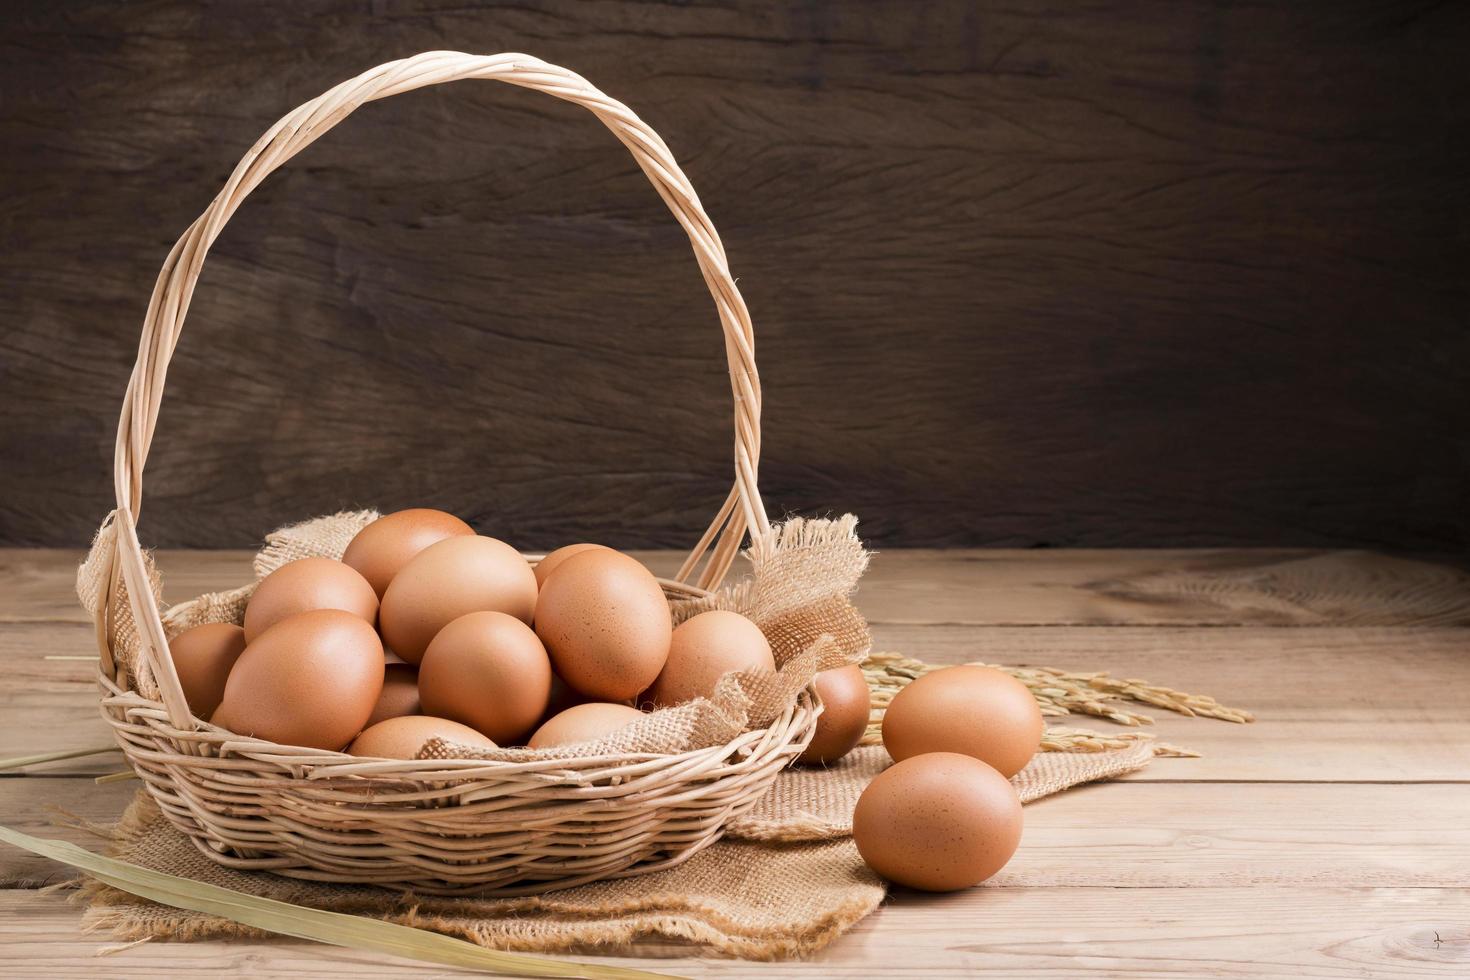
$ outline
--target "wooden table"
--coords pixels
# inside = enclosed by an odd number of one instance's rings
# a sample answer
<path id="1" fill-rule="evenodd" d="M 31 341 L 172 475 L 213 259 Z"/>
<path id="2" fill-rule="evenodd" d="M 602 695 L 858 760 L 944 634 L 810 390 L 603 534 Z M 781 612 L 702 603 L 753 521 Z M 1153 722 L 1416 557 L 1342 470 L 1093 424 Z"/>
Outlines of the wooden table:
<path id="1" fill-rule="evenodd" d="M 1250 727 L 1157 713 L 1159 736 L 1202 752 L 1200 759 L 1162 759 L 1122 781 L 1081 788 L 1029 806 L 1022 848 L 1000 881 L 945 897 L 897 891 L 886 905 L 811 963 L 765 964 L 699 959 L 674 943 L 650 942 L 626 963 L 685 976 L 932 976 L 973 972 L 991 977 L 1468 977 L 1470 966 L 1470 574 L 1454 562 L 1409 560 L 1354 552 L 1262 551 L 898 551 L 879 554 L 859 596 L 880 647 L 941 663 L 979 659 L 1138 676 L 1251 709 L 1260 719 Z M 0 853 L 0 920 L 5 976 L 202 975 L 219 971 L 322 976 L 441 975 L 446 971 L 298 942 L 145 944 L 96 960 L 115 940 L 80 932 L 81 912 L 61 894 L 36 891 L 70 874 L 64 869 L 4 847 Z M 77 552 L 0 550 L 0 757 L 106 743 L 92 679 L 92 634 L 70 591 Z M 0 783 L 0 823 L 98 846 L 86 833 L 51 825 L 52 804 L 96 821 L 115 818 L 135 788 L 127 783 L 96 785 L 91 777 L 120 768 L 119 756 L 109 755 L 7 774 Z M 248 555 L 239 552 L 161 553 L 168 599 L 244 581 Z"/>

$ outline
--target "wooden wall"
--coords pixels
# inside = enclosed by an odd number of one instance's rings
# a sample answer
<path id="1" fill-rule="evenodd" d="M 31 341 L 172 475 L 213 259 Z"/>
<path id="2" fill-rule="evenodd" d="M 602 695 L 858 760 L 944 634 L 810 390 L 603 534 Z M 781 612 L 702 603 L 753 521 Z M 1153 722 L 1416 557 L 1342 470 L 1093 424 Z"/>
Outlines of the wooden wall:
<path id="1" fill-rule="evenodd" d="M 163 256 L 254 140 L 280 113 L 375 63 L 426 49 L 524 50 L 576 69 L 639 111 L 671 144 L 717 222 L 755 318 L 767 401 L 763 480 L 772 513 L 857 512 L 877 545 L 1329 545 L 1460 550 L 1470 541 L 1470 287 L 1470 6 L 1403 2 L 1136 2 L 671 4 L 650 2 L 223 2 L 9 3 L 0 26 L 0 543 L 82 544 L 109 506 L 114 423 L 147 298 Z M 526 548 L 590 536 L 625 546 L 689 544 L 728 487 L 729 404 L 717 323 L 682 235 L 611 135 L 581 110 L 505 86 L 464 82 L 367 106 L 261 188 L 215 245 L 178 352 L 147 477 L 143 537 L 156 545 L 242 546 L 283 521 L 354 504 L 445 506 Z"/>

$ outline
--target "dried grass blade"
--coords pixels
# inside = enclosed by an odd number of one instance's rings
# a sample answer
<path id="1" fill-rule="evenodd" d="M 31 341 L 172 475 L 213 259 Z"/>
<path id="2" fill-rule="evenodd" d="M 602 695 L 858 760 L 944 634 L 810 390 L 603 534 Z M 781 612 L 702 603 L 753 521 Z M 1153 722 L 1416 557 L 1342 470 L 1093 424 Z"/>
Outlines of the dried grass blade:
<path id="1" fill-rule="evenodd" d="M 94 783 L 102 785 L 130 780 L 140 778 L 134 770 L 129 769 L 110 773 L 100 776 L 94 778 Z"/>
<path id="2" fill-rule="evenodd" d="M 92 852 L 68 842 L 34 837 L 0 825 L 0 840 L 86 872 L 104 884 L 169 906 L 221 916 L 242 924 L 282 935 L 356 949 L 373 951 L 456 967 L 517 977 L 582 978 L 586 980 L 644 980 L 669 976 L 625 968 L 577 963 L 496 951 L 444 935 L 374 919 L 294 905 L 166 874 Z"/>
<path id="3" fill-rule="evenodd" d="M 119 751 L 118 745 L 108 745 L 81 749 L 77 749 L 0 759 L 0 771 L 12 769 L 49 762 Z"/>

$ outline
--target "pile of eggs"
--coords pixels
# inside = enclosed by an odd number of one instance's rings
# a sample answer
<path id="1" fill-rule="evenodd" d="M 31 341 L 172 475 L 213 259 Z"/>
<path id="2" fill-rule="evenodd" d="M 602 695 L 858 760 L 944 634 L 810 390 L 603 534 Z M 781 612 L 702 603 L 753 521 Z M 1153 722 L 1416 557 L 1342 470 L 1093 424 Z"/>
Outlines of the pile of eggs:
<path id="1" fill-rule="evenodd" d="M 720 678 L 731 671 L 776 670 L 771 647 L 757 625 L 735 612 L 709 611 L 672 626 L 671 611 L 658 580 L 635 558 L 596 544 L 572 544 L 549 554 L 533 567 L 511 546 L 440 510 L 411 509 L 380 517 L 352 538 L 340 561 L 318 557 L 289 561 L 261 580 L 247 604 L 242 625 L 207 623 L 171 639 L 170 652 L 192 714 L 240 735 L 375 758 L 414 759 L 427 740 L 440 738 L 467 746 L 547 748 L 598 740 L 636 722 L 648 711 L 711 695 Z M 831 761 L 857 745 L 868 719 L 868 692 L 859 667 L 821 674 L 819 685 L 835 693 L 805 761 Z"/>
<path id="2" fill-rule="evenodd" d="M 853 815 L 853 838 L 863 859 L 876 873 L 901 884 L 926 891 L 951 891 L 974 885 L 998 872 L 1018 849 L 1022 828 L 1022 807 L 1010 778 L 1024 768 L 1038 749 L 1045 729 L 1038 702 L 1026 686 L 1008 674 L 988 667 L 969 665 L 935 670 L 911 682 L 894 697 L 883 715 L 882 739 L 895 764 L 880 773 L 861 794 Z"/>
<path id="3" fill-rule="evenodd" d="M 757 625 L 735 612 L 709 610 L 672 627 L 671 611 L 658 580 L 634 558 L 597 544 L 573 544 L 554 551 L 534 566 L 507 543 L 479 534 L 457 517 L 437 510 L 411 509 L 381 517 L 356 534 L 339 561 L 315 556 L 285 563 L 258 583 L 240 624 L 203 624 L 170 641 L 170 653 L 191 712 L 230 731 L 275 742 L 384 759 L 413 759 L 431 738 L 483 748 L 519 746 L 541 749 L 596 741 L 638 721 L 646 712 L 711 695 L 722 676 L 734 671 L 775 671 L 772 649 Z M 867 786 L 853 811 L 853 836 L 861 856 L 880 876 L 918 889 L 946 891 L 971 886 L 997 872 L 1017 850 L 1022 826 L 1021 805 L 1010 780 L 1038 750 L 1044 726 L 1038 704 L 1024 684 L 993 668 L 963 665 L 927 673 L 900 691 L 883 714 L 882 741 L 895 762 Z M 839 760 L 858 744 L 870 719 L 871 695 L 861 668 L 851 665 L 819 673 L 814 684 L 825 708 L 800 762 L 823 764 Z"/>

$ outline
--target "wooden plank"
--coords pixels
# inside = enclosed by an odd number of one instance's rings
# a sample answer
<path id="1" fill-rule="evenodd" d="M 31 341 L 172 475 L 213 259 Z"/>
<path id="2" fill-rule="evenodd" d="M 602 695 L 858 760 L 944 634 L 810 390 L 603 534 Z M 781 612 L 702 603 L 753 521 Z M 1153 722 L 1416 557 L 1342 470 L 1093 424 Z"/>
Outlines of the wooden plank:
<path id="1" fill-rule="evenodd" d="M 1204 760 L 1162 760 L 1123 782 L 1080 788 L 1027 808 L 1027 832 L 1015 862 L 987 887 L 947 897 L 900 892 L 814 962 L 781 964 L 782 976 L 955 975 L 978 972 L 1017 977 L 1132 976 L 1460 977 L 1470 966 L 1470 881 L 1470 795 L 1463 762 L 1470 753 L 1470 630 L 1442 627 L 1201 628 L 1166 625 L 1169 609 L 1200 619 L 1235 616 L 1277 623 L 1367 619 L 1409 611 L 1422 622 L 1458 621 L 1443 598 L 1457 589 L 1450 564 L 1381 562 L 1321 553 L 1077 556 L 1016 552 L 981 573 L 951 566 L 944 555 L 882 554 L 868 583 L 893 601 L 892 615 L 874 616 L 877 645 L 942 663 L 979 659 L 1112 672 L 1211 694 L 1256 711 L 1262 720 L 1250 726 L 1177 718 L 1153 709 L 1160 735 L 1205 751 Z M 10 754 L 105 742 L 89 660 L 46 660 L 46 655 L 91 657 L 90 625 L 34 618 L 76 557 L 5 551 L 23 570 L 9 599 L 20 614 L 0 626 L 0 656 L 9 682 L 0 691 L 0 737 Z M 67 873 L 8 849 L 1 853 L 0 932 L 7 938 L 7 976 L 70 974 L 114 940 L 80 934 L 77 909 L 27 889 Z M 387 969 L 401 975 L 442 975 L 444 971 L 309 945 L 275 942 L 143 945 L 99 963 L 118 975 L 194 975 L 226 969 L 332 977 Z M 96 785 L 80 777 L 0 777 L 0 821 L 97 847 L 87 832 L 49 826 L 49 805 L 98 821 L 116 816 L 136 784 Z M 1154 626 L 984 626 L 945 620 L 976 592 L 976 576 L 1055 618 L 1124 616 L 1133 602 Z M 771 976 L 771 965 L 693 959 L 681 944 L 653 940 L 616 962 L 687 976 Z M 247 554 L 176 557 L 180 581 L 199 591 L 233 583 Z M 118 765 L 116 756 L 49 767 L 48 772 L 109 771 Z M 934 587 L 906 596 L 903 584 L 928 575 Z M 1074 718 L 1072 722 L 1107 731 L 1108 722 Z M 907 622 L 916 609 L 929 621 Z"/>
<path id="2" fill-rule="evenodd" d="M 862 969 L 862 941 L 904 951 L 883 967 L 884 974 L 924 976 L 927 968 L 956 974 L 1030 977 L 1121 976 L 1195 980 L 1202 976 L 1285 976 L 1327 978 L 1462 976 L 1470 959 L 1470 930 L 1464 925 L 1470 908 L 1470 889 L 1335 889 L 1259 887 L 1243 888 L 1128 889 L 1109 892 L 1105 900 L 1091 889 L 978 889 L 948 900 L 909 893 L 900 894 L 849 942 L 832 949 L 821 965 L 858 970 Z"/>
<path id="3" fill-rule="evenodd" d="M 1137 677 L 1180 690 L 1205 694 L 1256 713 L 1257 722 L 1245 726 L 1182 717 L 1160 709 L 1136 706 L 1157 721 L 1148 731 L 1201 752 L 1203 759 L 1161 759 L 1129 779 L 1324 780 L 1466 780 L 1470 774 L 1470 656 L 1470 632 L 1456 629 L 1328 628 L 1301 630 L 1262 628 L 989 628 L 885 625 L 875 628 L 875 645 L 936 663 L 984 662 L 1053 667 L 1081 672 L 1105 670 L 1119 677 Z M 1109 731 L 1110 722 L 1072 715 L 1062 723 Z"/>
<path id="4" fill-rule="evenodd" d="M 1010 865 L 990 883 L 997 887 L 1169 888 L 1279 885 L 1409 887 L 1456 887 L 1470 880 L 1470 785 L 1268 784 L 1250 787 L 1248 799 L 1238 785 L 1125 782 L 1080 787 L 1026 806 L 1023 844 Z M 94 784 L 89 778 L 0 778 L 0 823 L 39 836 L 68 839 L 95 850 L 103 847 L 96 835 L 56 823 L 58 810 L 101 824 L 117 820 L 139 783 Z M 12 848 L 0 847 L 0 887 L 25 887 L 71 875 L 60 866 Z"/>
<path id="5" fill-rule="evenodd" d="M 0 601 L 0 624 L 50 621 L 91 622 L 76 596 L 75 583 L 78 566 L 85 557 L 85 549 L 24 549 L 0 548 L 0 579 L 5 585 Z M 206 592 L 229 588 L 250 581 L 252 551 L 193 551 L 155 554 L 162 575 L 165 602 L 178 602 Z"/>
<path id="6" fill-rule="evenodd" d="M 1457 558 L 1414 559 L 1369 553 L 1297 550 L 942 550 L 902 549 L 877 553 L 860 587 L 858 603 L 873 623 L 940 623 L 986 625 L 1470 625 L 1470 573 Z M 0 623 L 37 620 L 83 621 L 86 617 L 74 597 L 74 577 L 81 550 L 0 549 L 0 580 L 9 584 L 0 598 Z M 250 551 L 162 551 L 157 554 L 168 602 L 248 582 Z M 684 556 L 678 551 L 638 551 L 633 553 L 660 574 L 672 574 Z"/>
<path id="7" fill-rule="evenodd" d="M 874 623 L 943 623 L 985 625 L 1282 625 L 1287 626 L 1470 625 L 1470 575 L 1459 558 L 1417 560 L 1365 552 L 1249 549 L 1213 550 L 902 550 L 879 552 L 860 587 L 859 606 Z"/>
<path id="8" fill-rule="evenodd" d="M 1456 548 L 1467 542 L 1464 320 L 1464 144 L 1470 82 L 1460 66 L 1470 27 L 1461 6 L 1358 0 L 1273 4 L 1095 2 L 732 5 L 530 0 L 511 5 L 313 3 L 164 0 L 144 5 L 23 3 L 6 24 L 3 137 L 7 251 L 0 277 L 8 422 L 0 431 L 0 539 L 57 545 L 81 540 L 108 506 L 113 428 L 143 309 L 164 255 L 250 145 L 281 113 L 390 56 L 446 46 L 491 53 L 521 40 L 627 101 L 666 137 L 721 231 L 755 319 L 769 402 L 761 475 L 773 512 L 853 509 L 883 544 L 1299 543 Z M 624 152 L 584 112 L 504 86 L 464 82 L 368 106 L 263 185 L 214 246 L 178 351 L 148 472 L 149 517 L 157 544 L 242 545 L 291 516 L 365 502 L 448 506 L 532 544 L 612 532 L 620 544 L 673 545 L 696 536 L 729 487 L 729 398 L 714 313 L 681 234 Z"/>
<path id="9" fill-rule="evenodd" d="M 8 623 L 0 627 L 0 661 L 9 680 L 0 690 L 0 756 L 9 757 L 115 744 L 110 730 L 100 715 L 96 677 L 96 644 L 90 623 Z M 36 767 L 33 771 L 95 775 L 123 769 L 122 756 L 116 752 Z M 46 659 L 51 656 L 82 659 Z"/>
<path id="10" fill-rule="evenodd" d="M 109 825 L 118 819 L 138 789 L 139 783 L 133 780 L 98 785 L 89 777 L 15 776 L 0 777 L 0 823 L 33 836 L 67 840 L 94 851 L 104 851 L 107 842 L 96 834 L 72 825 L 76 819 Z M 6 845 L 0 845 L 0 889 L 35 888 L 78 875 L 73 869 Z"/>
<path id="11" fill-rule="evenodd" d="M 1459 781 L 1470 777 L 1464 762 L 1470 751 L 1470 631 L 1456 629 L 1326 628 L 1303 630 L 1264 628 L 996 627 L 879 625 L 875 630 L 876 645 L 940 664 L 980 660 L 1085 671 L 1103 670 L 1217 698 L 1257 713 L 1258 722 L 1244 726 L 1204 719 L 1190 719 L 1145 706 L 1136 706 L 1157 720 L 1149 730 L 1205 754 L 1201 759 L 1161 759 L 1131 779 Z M 6 663 L 14 682 L 0 688 L 7 755 L 110 744 L 111 736 L 97 712 L 93 663 L 88 660 L 45 660 L 45 652 L 90 657 L 93 637 L 87 624 L 28 624 L 0 628 L 0 662 Z M 114 771 L 116 756 L 60 762 L 52 771 L 91 773 Z M 1104 719 L 1073 715 L 1062 723 L 1108 731 L 1116 727 Z"/>
<path id="12" fill-rule="evenodd" d="M 82 549 L 36 549 L 0 548 L 0 581 L 7 586 L 0 598 L 0 624 L 36 622 L 91 622 L 75 595 L 76 568 L 86 555 Z M 163 550 L 155 553 L 155 559 L 162 576 L 165 603 L 177 603 L 207 592 L 226 590 L 252 581 L 251 564 L 255 551 Z M 636 551 L 632 553 L 660 575 L 673 575 L 686 554 L 673 551 Z"/>
<path id="13" fill-rule="evenodd" d="M 1263 887 L 1245 888 L 982 888 L 943 897 L 902 893 L 812 960 L 773 964 L 688 957 L 688 947 L 662 942 L 641 943 L 632 956 L 600 961 L 687 977 L 767 978 L 771 976 L 861 978 L 987 975 L 1021 978 L 1108 976 L 1192 980 L 1202 977 L 1405 978 L 1458 980 L 1470 967 L 1470 889 Z M 7 977 L 40 978 L 74 974 L 84 962 L 113 975 L 189 977 L 233 974 L 353 977 L 383 973 L 399 976 L 445 976 L 448 971 L 380 956 L 288 941 L 145 943 L 96 962 L 93 957 L 117 941 L 80 933 L 77 914 L 62 896 L 0 891 L 0 925 L 6 937 Z"/>

